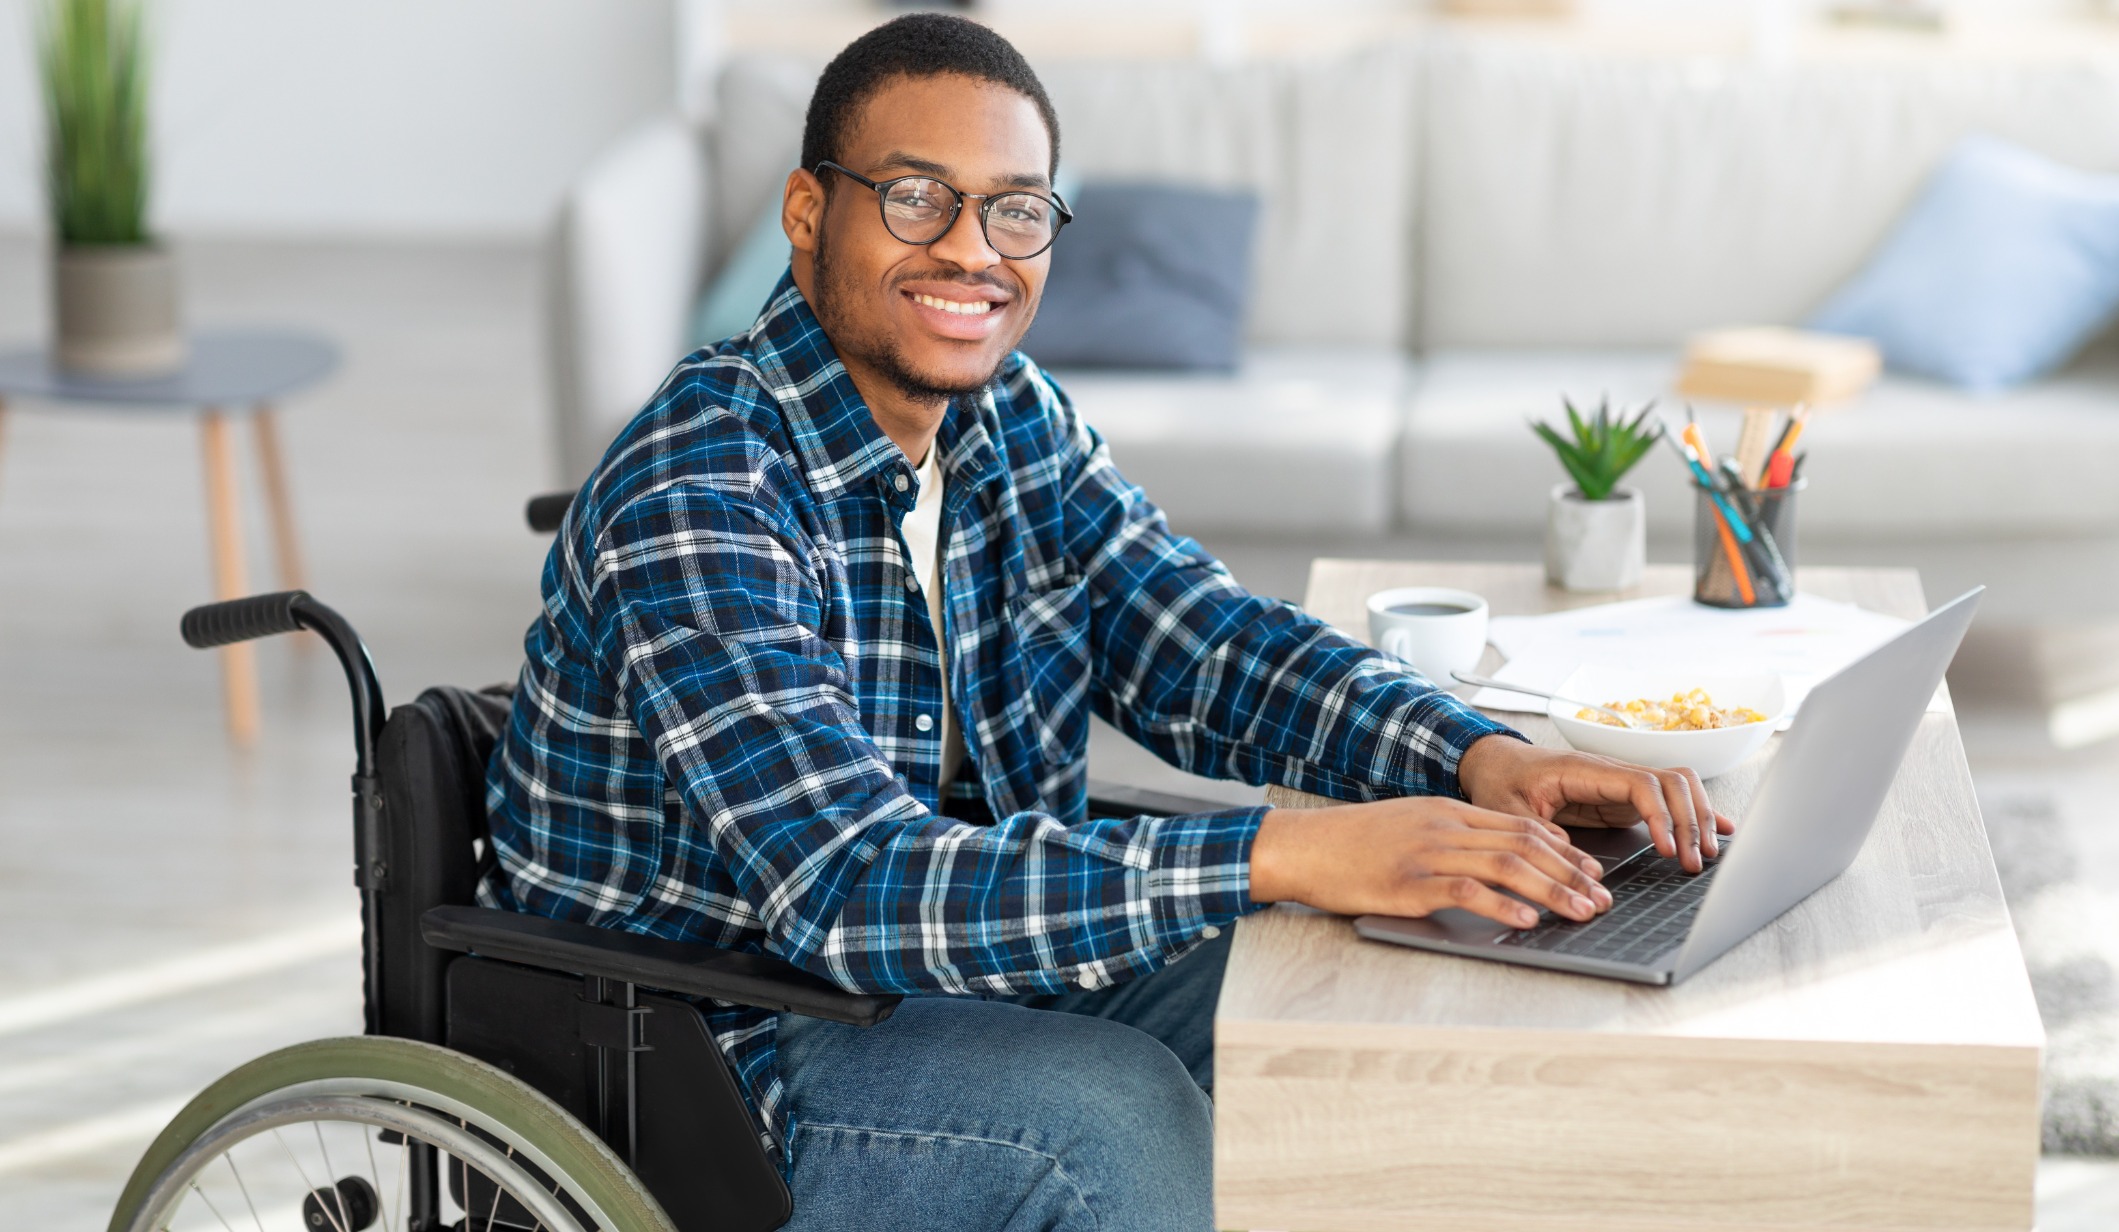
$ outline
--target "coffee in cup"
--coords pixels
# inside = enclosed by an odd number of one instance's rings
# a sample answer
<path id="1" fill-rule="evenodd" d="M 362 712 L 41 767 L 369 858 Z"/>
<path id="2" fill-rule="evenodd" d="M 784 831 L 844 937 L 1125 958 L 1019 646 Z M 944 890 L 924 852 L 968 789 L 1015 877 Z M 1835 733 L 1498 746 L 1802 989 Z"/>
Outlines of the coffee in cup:
<path id="1" fill-rule="evenodd" d="M 1485 651 L 1489 610 L 1485 600 L 1473 592 L 1441 587 L 1402 587 L 1374 593 L 1367 601 L 1371 643 L 1384 652 L 1403 661 L 1441 688 L 1454 686 L 1453 671 L 1474 671 Z"/>

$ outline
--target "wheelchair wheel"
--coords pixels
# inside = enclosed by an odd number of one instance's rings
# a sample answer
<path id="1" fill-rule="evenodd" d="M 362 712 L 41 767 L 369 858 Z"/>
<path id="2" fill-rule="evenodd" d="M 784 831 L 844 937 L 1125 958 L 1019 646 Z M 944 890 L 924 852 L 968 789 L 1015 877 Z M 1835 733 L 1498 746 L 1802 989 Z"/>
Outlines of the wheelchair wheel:
<path id="1" fill-rule="evenodd" d="M 117 1232 L 436 1232 L 445 1227 L 471 1232 L 676 1232 L 665 1213 L 621 1160 L 596 1136 L 547 1097 L 491 1065 L 445 1048 L 397 1038 L 356 1037 L 308 1042 L 257 1058 L 215 1082 L 187 1105 L 148 1149 L 127 1183 L 108 1228 Z M 422 1190 L 439 1220 L 429 1225 L 417 1210 Z"/>

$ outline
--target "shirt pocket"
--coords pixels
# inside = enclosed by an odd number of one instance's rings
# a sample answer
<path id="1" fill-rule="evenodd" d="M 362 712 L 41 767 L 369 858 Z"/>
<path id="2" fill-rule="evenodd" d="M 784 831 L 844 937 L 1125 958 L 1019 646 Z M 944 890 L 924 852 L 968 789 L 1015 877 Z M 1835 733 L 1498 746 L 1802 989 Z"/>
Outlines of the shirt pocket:
<path id="1" fill-rule="evenodd" d="M 1090 668 L 1090 630 L 1091 608 L 1086 580 L 1074 577 L 1053 588 L 1021 594 L 1012 603 L 1012 617 L 1027 684 L 1032 721 L 1042 753 L 1049 764 L 1068 764 L 1081 758 L 1086 750 Z"/>

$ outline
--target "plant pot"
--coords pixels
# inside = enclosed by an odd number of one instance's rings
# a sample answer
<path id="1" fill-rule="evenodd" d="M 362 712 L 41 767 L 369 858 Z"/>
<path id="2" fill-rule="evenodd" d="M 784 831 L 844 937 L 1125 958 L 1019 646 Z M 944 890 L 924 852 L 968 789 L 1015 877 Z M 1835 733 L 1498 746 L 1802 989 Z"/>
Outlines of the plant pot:
<path id="1" fill-rule="evenodd" d="M 1620 591 L 1639 583 L 1645 564 L 1645 502 L 1639 490 L 1619 487 L 1608 500 L 1594 501 L 1583 499 L 1572 484 L 1560 484 L 1551 489 L 1545 541 L 1546 572 L 1549 583 L 1571 591 Z"/>
<path id="2" fill-rule="evenodd" d="M 115 245 L 61 245 L 55 252 L 53 285 L 56 329 L 55 360 L 62 369 L 85 375 L 109 377 L 150 377 L 181 369 L 187 354 L 179 322 L 175 262 L 172 253 L 156 244 Z"/>

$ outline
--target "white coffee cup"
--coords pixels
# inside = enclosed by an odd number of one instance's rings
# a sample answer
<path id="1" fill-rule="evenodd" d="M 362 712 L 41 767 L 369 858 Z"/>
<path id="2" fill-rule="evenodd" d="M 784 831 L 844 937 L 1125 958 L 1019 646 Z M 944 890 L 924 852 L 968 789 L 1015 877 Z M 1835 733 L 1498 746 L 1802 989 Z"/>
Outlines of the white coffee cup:
<path id="1" fill-rule="evenodd" d="M 1384 652 L 1409 664 L 1442 689 L 1454 686 L 1453 671 L 1475 671 L 1486 648 L 1489 608 L 1482 596 L 1468 591 L 1439 587 L 1403 587 L 1377 592 L 1367 600 L 1371 643 Z"/>

